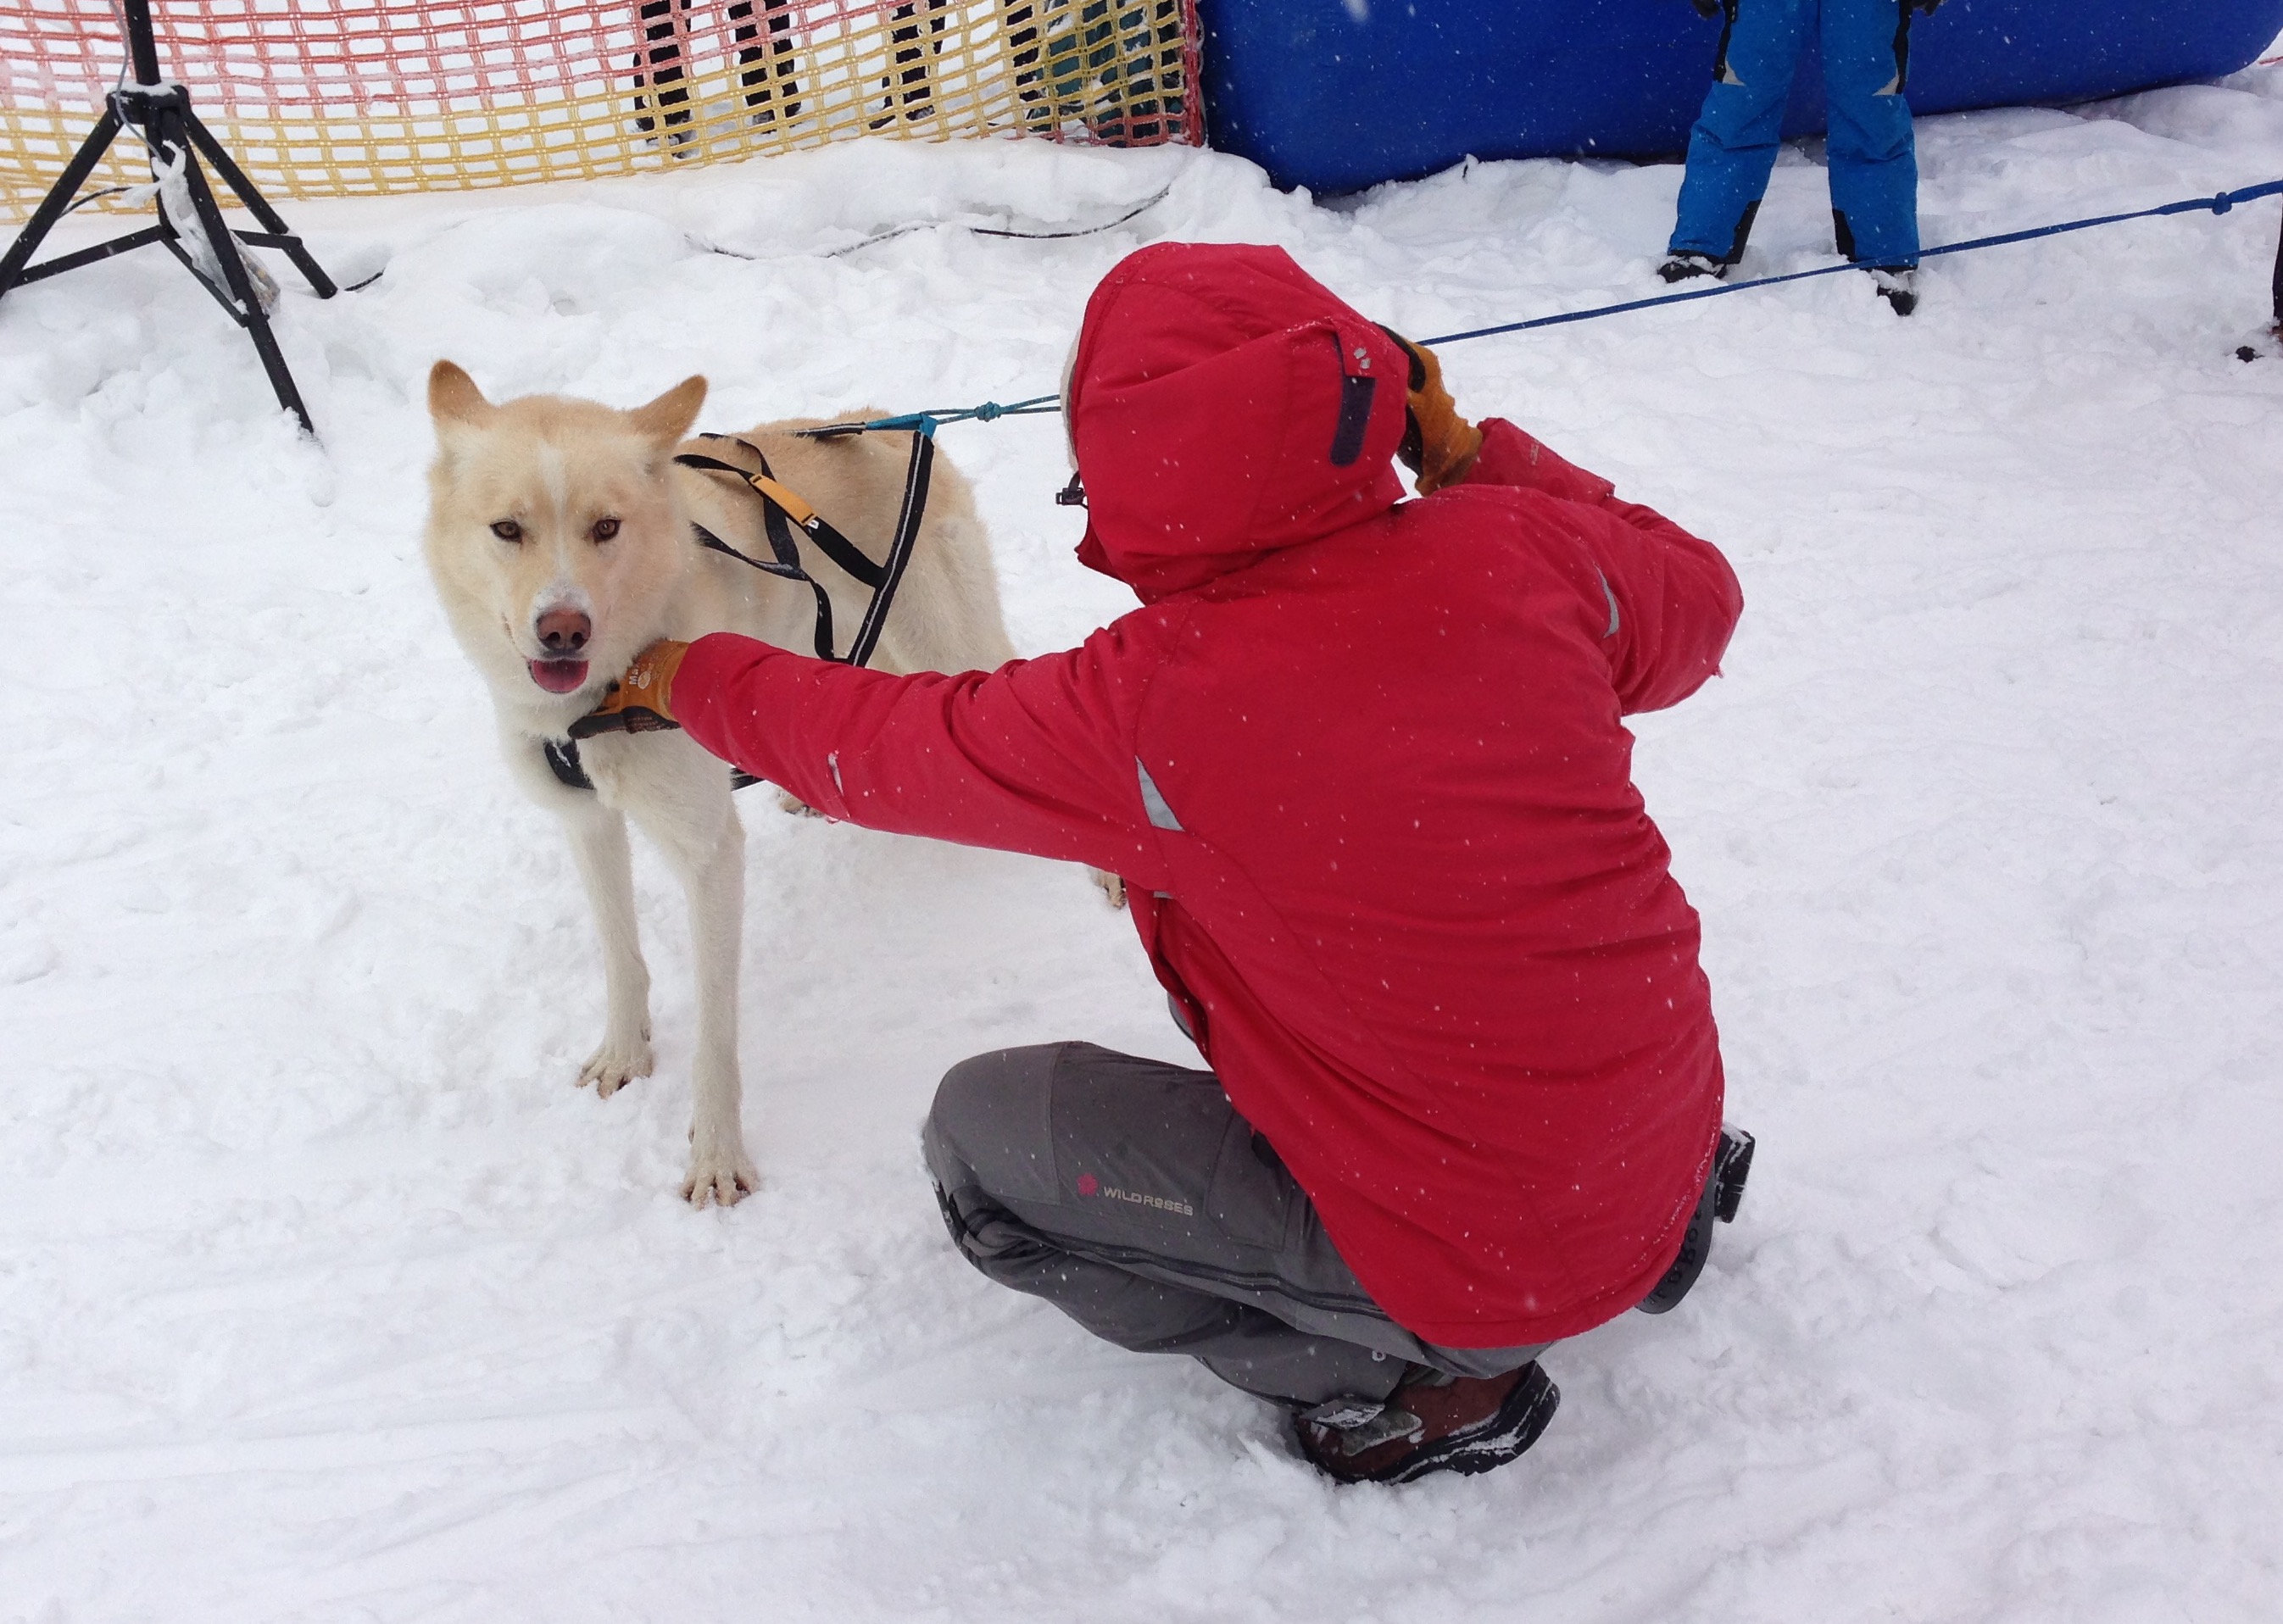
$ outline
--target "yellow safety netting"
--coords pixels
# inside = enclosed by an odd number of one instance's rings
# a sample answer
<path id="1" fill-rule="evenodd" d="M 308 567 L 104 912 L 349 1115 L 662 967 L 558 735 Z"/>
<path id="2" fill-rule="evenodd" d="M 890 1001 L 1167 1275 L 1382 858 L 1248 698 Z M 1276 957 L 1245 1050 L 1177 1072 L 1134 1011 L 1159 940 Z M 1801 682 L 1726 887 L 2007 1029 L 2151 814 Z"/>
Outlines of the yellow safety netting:
<path id="1" fill-rule="evenodd" d="M 189 87 L 194 108 L 262 191 L 280 198 L 449 190 L 636 173 L 721 158 L 787 151 L 867 135 L 937 140 L 1005 131 L 1126 145 L 1199 139 L 1195 0 L 520 0 L 449 4 L 432 0 L 152 0 L 161 74 Z M 126 50 L 110 0 L 5 0 L 0 10 L 0 206 L 27 215 L 69 162 L 120 77 Z M 148 158 L 125 136 L 88 183 L 90 190 L 148 182 Z"/>

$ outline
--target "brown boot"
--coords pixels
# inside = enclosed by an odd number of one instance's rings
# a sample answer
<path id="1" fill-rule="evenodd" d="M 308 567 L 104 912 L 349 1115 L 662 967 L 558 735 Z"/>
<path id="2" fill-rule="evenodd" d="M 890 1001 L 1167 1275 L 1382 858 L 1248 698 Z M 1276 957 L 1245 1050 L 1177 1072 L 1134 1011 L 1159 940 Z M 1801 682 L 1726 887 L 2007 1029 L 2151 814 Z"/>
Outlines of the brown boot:
<path id="1" fill-rule="evenodd" d="M 1559 1390 L 1534 1361 L 1513 1371 L 1486 1379 L 1455 1378 L 1425 1369 L 1400 1385 L 1378 1414 L 1345 1426 L 1299 1418 L 1295 1426 L 1302 1453 L 1319 1469 L 1340 1482 L 1403 1482 L 1441 1470 L 1469 1474 L 1486 1472 L 1518 1457 L 1536 1441 L 1559 1405 Z"/>

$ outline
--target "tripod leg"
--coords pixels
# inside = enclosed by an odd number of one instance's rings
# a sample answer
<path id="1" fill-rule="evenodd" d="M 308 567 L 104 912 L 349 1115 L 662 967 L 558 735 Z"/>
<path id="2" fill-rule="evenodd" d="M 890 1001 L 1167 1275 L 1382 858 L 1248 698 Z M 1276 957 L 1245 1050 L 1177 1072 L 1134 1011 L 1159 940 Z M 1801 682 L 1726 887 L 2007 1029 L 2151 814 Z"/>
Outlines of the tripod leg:
<path id="1" fill-rule="evenodd" d="M 99 162 L 122 127 L 116 113 L 108 105 L 71 162 L 0 262 L 0 298 L 14 286 L 42 241 L 69 208 L 83 182 Z"/>
<path id="2" fill-rule="evenodd" d="M 178 113 L 168 112 L 154 116 L 152 132 L 154 141 L 183 153 L 186 182 L 196 210 L 238 310 L 238 318 L 253 341 L 280 404 L 295 414 L 306 432 L 316 438 L 315 425 L 287 367 L 234 238 L 230 233 L 195 155 L 190 150 L 185 121 Z"/>
<path id="3" fill-rule="evenodd" d="M 2283 338 L 2283 235 L 2279 235 L 2277 254 L 2271 285 L 2274 330 L 2279 338 Z"/>
<path id="4" fill-rule="evenodd" d="M 268 232 L 292 237 L 291 229 L 195 113 L 185 111 L 183 116 L 191 138 L 224 182 Z M 336 284 L 297 237 L 283 250 L 320 298 L 331 298 L 338 291 Z"/>

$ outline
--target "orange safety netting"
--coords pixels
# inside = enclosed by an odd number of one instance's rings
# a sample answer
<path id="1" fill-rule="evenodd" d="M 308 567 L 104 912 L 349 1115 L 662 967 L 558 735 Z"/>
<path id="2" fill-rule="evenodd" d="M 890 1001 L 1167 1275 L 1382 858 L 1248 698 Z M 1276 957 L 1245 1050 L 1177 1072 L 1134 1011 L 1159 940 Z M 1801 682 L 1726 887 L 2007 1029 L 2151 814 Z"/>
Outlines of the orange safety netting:
<path id="1" fill-rule="evenodd" d="M 1123 145 L 1200 140 L 1195 0 L 152 0 L 162 76 L 187 85 L 196 108 L 257 185 L 277 198 L 445 190 L 654 171 L 682 162 L 791 150 L 871 133 L 930 140 L 1009 131 Z M 27 214 L 66 164 L 121 76 L 126 49 L 110 0 L 0 0 L 0 205 Z M 148 163 L 129 138 L 117 144 L 90 188 L 147 183 Z"/>

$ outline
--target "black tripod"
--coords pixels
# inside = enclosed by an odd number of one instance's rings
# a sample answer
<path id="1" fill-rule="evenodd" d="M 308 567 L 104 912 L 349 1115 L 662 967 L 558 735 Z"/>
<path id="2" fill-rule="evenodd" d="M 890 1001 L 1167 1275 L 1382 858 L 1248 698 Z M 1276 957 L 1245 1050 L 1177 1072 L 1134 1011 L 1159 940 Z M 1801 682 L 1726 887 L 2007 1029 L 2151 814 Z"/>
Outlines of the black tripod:
<path id="1" fill-rule="evenodd" d="M 2277 254 L 2271 285 L 2274 323 L 2271 330 L 2279 341 L 2283 341 L 2283 236 L 2279 236 Z"/>
<path id="2" fill-rule="evenodd" d="M 161 244 L 198 278 L 253 341 L 278 399 L 313 435 L 315 427 L 275 339 L 264 304 L 237 243 L 283 250 L 321 299 L 333 296 L 336 285 L 194 113 L 185 87 L 160 79 L 148 0 L 122 0 L 134 82 L 109 92 L 105 113 L 0 263 L 0 299 L 14 288 L 152 244 Z M 73 205 L 76 193 L 125 127 L 138 126 L 153 153 L 154 179 L 163 164 L 169 183 L 178 176 L 205 242 L 185 250 L 183 223 L 169 214 L 163 192 L 158 201 L 159 223 L 33 267 L 28 263 L 42 241 Z M 231 235 L 198 160 L 201 153 L 265 230 Z"/>

